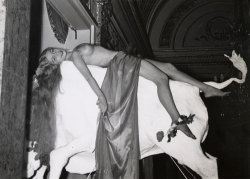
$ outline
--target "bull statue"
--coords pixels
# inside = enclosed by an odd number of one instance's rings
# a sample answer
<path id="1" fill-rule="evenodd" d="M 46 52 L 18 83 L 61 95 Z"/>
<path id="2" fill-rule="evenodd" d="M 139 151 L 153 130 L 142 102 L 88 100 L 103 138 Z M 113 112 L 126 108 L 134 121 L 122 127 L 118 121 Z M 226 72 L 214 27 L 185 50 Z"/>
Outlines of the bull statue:
<path id="1" fill-rule="evenodd" d="M 155 154 L 165 153 L 176 159 L 179 163 L 187 166 L 195 172 L 205 179 L 214 179 L 218 178 L 218 171 L 216 158 L 203 151 L 200 145 L 205 139 L 208 131 L 208 114 L 207 109 L 202 100 L 198 88 L 182 82 L 174 81 L 170 81 L 170 86 L 175 103 L 179 112 L 186 115 L 195 114 L 193 123 L 188 126 L 197 138 L 196 141 L 179 132 L 176 137 L 172 138 L 171 142 L 167 142 L 167 137 L 165 137 L 159 142 L 156 135 L 158 131 L 167 131 L 171 125 L 171 120 L 169 115 L 161 104 L 157 95 L 156 87 L 152 82 L 140 77 L 138 88 L 138 112 L 140 155 L 141 159 Z M 67 159 L 66 170 L 71 173 L 86 174 L 95 171 L 95 141 L 97 130 L 98 121 L 97 121 L 99 110 L 96 105 L 97 97 L 84 78 L 76 68 L 72 62 L 66 61 L 61 64 L 62 79 L 60 83 L 60 89 L 56 97 L 56 135 L 55 150 L 68 144 L 74 140 L 80 138 L 83 145 L 82 152 L 78 153 Z M 234 81 L 238 83 L 244 83 L 247 72 L 247 67 L 243 59 L 233 51 L 231 57 L 225 55 L 242 74 L 242 79 L 233 78 L 221 83 L 207 82 L 205 83 L 220 89 L 223 89 Z M 28 161 L 26 174 L 28 178 L 32 176 L 37 179 L 42 178 L 47 167 L 40 165 L 40 161 L 35 159 L 36 154 L 33 150 L 28 153 Z M 89 66 L 90 71 L 100 86 L 105 76 L 106 69 L 94 66 Z M 50 157 L 50 162 L 51 168 L 50 173 L 54 171 L 59 164 L 62 156 Z"/>

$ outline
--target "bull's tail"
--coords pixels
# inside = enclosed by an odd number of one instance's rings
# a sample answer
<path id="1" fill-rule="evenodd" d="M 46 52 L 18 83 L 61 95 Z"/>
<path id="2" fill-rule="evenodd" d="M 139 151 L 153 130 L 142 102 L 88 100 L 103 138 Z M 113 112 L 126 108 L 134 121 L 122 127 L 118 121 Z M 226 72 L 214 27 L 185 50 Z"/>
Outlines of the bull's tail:
<path id="1" fill-rule="evenodd" d="M 238 83 L 241 84 L 245 82 L 247 72 L 247 68 L 246 64 L 244 60 L 241 56 L 236 54 L 234 50 L 232 53 L 232 56 L 230 57 L 226 55 L 223 55 L 226 57 L 232 62 L 234 67 L 238 69 L 242 74 L 242 79 L 235 78 L 231 78 L 225 81 L 220 83 L 212 82 L 204 82 L 204 83 L 219 89 L 222 89 L 226 87 L 232 83 L 233 81 Z"/>

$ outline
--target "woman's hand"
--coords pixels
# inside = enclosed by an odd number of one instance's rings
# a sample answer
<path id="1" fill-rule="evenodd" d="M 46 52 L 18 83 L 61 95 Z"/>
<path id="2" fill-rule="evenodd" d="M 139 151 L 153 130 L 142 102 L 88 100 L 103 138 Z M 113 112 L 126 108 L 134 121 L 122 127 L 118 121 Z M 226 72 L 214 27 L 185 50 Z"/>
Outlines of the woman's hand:
<path id="1" fill-rule="evenodd" d="M 97 104 L 99 107 L 99 108 L 103 114 L 104 113 L 106 112 L 108 107 L 106 98 L 104 97 L 106 96 L 102 96 L 98 98 Z"/>

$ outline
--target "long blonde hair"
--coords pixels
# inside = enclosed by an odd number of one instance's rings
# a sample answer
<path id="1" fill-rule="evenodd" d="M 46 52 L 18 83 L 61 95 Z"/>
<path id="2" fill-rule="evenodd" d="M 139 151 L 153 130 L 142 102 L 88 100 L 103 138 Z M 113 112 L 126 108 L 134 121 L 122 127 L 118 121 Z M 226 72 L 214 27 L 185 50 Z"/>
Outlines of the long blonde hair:
<path id="1" fill-rule="evenodd" d="M 31 103 L 30 127 L 29 140 L 38 142 L 34 149 L 39 155 L 39 158 L 43 164 L 48 164 L 49 160 L 49 154 L 54 148 L 55 139 L 56 135 L 55 103 L 55 98 L 58 91 L 58 87 L 62 77 L 60 69 L 60 64 L 50 64 L 45 56 L 47 51 L 52 49 L 47 47 L 41 54 L 39 60 L 39 65 L 33 78 L 32 102 Z"/>

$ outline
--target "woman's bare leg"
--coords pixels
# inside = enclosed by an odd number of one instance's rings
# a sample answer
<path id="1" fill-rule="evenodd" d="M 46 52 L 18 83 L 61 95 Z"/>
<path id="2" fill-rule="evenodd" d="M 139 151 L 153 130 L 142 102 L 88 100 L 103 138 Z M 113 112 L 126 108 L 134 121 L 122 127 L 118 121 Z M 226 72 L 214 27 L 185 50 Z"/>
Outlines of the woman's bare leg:
<path id="1" fill-rule="evenodd" d="M 141 62 L 140 75 L 141 76 L 155 83 L 157 87 L 157 90 L 159 98 L 160 101 L 169 114 L 172 120 L 172 123 L 174 123 L 178 121 L 180 115 L 177 109 L 173 99 L 171 91 L 169 85 L 169 81 L 167 75 L 160 70 L 156 67 L 150 63 L 145 60 L 142 60 Z M 192 133 L 191 131 L 186 124 L 183 124 L 178 126 L 178 129 L 182 131 L 183 133 L 192 138 L 195 139 L 195 137 Z"/>
<path id="2" fill-rule="evenodd" d="M 228 95 L 231 92 L 224 92 L 218 89 L 201 82 L 186 74 L 178 70 L 175 66 L 170 63 L 165 63 L 154 61 L 149 59 L 145 59 L 154 65 L 165 73 L 172 79 L 178 81 L 184 82 L 192 85 L 197 87 L 204 93 L 205 97 L 211 97 L 216 96 L 220 97 Z"/>
<path id="3" fill-rule="evenodd" d="M 59 179 L 63 168 L 67 163 L 69 158 L 76 154 L 85 151 L 87 146 L 86 145 L 86 140 L 81 138 L 79 138 L 74 140 L 68 144 L 64 146 L 57 148 L 50 153 L 50 171 L 48 179 Z"/>

